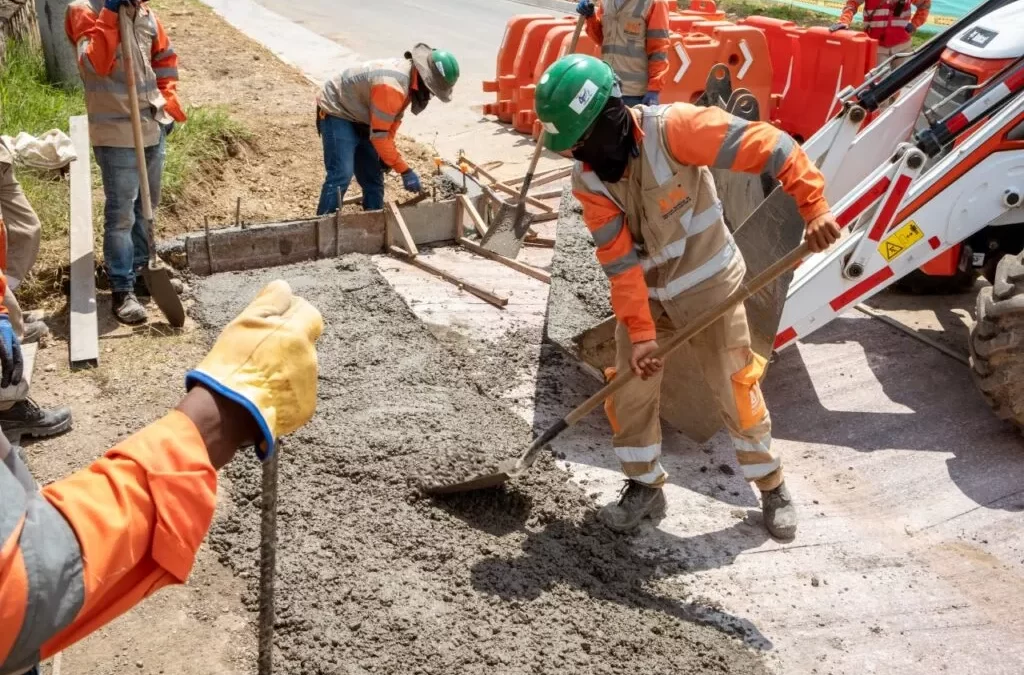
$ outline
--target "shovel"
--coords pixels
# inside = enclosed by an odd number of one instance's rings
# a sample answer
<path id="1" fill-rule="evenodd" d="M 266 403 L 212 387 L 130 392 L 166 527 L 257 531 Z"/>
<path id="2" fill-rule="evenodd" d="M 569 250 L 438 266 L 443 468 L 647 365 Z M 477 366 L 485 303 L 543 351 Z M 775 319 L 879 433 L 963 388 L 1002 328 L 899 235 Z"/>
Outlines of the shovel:
<path id="1" fill-rule="evenodd" d="M 526 211 L 526 198 L 530 188 L 539 159 L 544 147 L 546 134 L 543 129 L 539 136 L 517 199 L 514 204 L 503 201 L 488 230 L 481 243 L 484 248 L 500 255 L 513 259 L 517 256 L 523 240 L 532 223 L 533 216 Z M 578 19 L 568 50 L 568 54 L 574 54 L 585 22 L 585 17 L 581 15 Z"/>
<path id="2" fill-rule="evenodd" d="M 154 231 L 154 219 L 142 131 L 140 109 L 129 40 L 132 34 L 126 8 L 121 9 L 119 20 L 122 59 L 131 110 L 131 119 L 140 185 L 140 195 L 149 255 L 147 266 L 143 270 L 143 276 L 153 299 L 172 327 L 179 328 L 185 324 L 185 310 L 178 295 L 172 286 L 170 270 L 159 261 L 156 255 Z"/>
<path id="3" fill-rule="evenodd" d="M 539 436 L 519 458 L 502 462 L 493 473 L 479 476 L 457 483 L 426 486 L 422 490 L 427 494 L 448 494 L 494 487 L 522 474 L 533 465 L 541 449 L 570 427 L 585 417 L 634 378 L 632 369 L 619 374 L 609 383 Z M 810 252 L 806 241 L 766 269 L 759 275 L 742 284 L 722 302 L 710 308 L 693 320 L 689 326 L 651 354 L 651 358 L 664 358 L 710 326 L 734 307 L 742 303 L 796 266 Z"/>

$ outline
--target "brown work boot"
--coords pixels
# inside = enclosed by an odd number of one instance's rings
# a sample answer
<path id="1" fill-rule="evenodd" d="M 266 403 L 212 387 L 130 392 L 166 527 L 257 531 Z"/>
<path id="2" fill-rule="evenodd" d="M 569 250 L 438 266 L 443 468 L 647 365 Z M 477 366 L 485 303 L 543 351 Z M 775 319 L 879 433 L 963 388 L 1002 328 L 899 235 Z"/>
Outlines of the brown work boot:
<path id="1" fill-rule="evenodd" d="M 778 539 L 789 540 L 794 538 L 797 530 L 797 513 L 788 489 L 783 481 L 776 489 L 762 493 L 762 508 L 764 524 L 771 535 Z"/>
<path id="2" fill-rule="evenodd" d="M 623 488 L 617 501 L 606 505 L 600 509 L 597 515 L 597 519 L 613 531 L 625 533 L 634 530 L 644 518 L 658 519 L 665 515 L 667 504 L 661 487 L 650 487 L 632 480 L 628 480 Z"/>
<path id="3" fill-rule="evenodd" d="M 145 323 L 148 318 L 146 311 L 139 302 L 136 296 L 133 292 L 115 292 L 112 293 L 112 307 L 115 318 L 122 323 L 129 325 L 137 325 Z"/>

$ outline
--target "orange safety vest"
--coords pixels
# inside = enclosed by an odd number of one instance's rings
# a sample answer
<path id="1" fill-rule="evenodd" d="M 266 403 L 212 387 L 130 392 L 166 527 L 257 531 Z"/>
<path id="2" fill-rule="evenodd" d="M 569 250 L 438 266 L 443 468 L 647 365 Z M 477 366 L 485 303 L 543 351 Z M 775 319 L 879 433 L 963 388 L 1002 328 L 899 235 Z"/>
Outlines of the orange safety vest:
<path id="1" fill-rule="evenodd" d="M 633 342 L 655 339 L 656 332 L 649 303 L 671 304 L 685 300 L 689 294 L 728 281 L 730 270 L 743 259 L 723 219 L 723 209 L 708 167 L 758 174 L 768 171 L 794 198 L 807 222 L 830 210 L 824 196 L 824 178 L 793 139 L 769 123 L 744 121 L 718 108 L 706 108 L 680 103 L 658 106 L 632 107 L 640 155 L 630 159 L 624 177 L 615 183 L 603 183 L 590 168 L 577 161 L 572 176 L 573 191 L 583 208 L 583 218 L 597 246 L 597 257 L 610 281 L 612 306 L 618 320 L 625 325 Z"/>
<path id="2" fill-rule="evenodd" d="M 601 49 L 601 58 L 610 65 L 620 79 L 623 96 L 641 96 L 649 91 L 660 92 L 669 68 L 668 53 L 670 42 L 669 7 L 666 0 L 624 0 L 620 3 L 610 0 L 606 0 L 597 7 L 595 15 L 589 18 L 586 23 L 587 34 Z"/>
<path id="3" fill-rule="evenodd" d="M 197 428 L 185 414 L 175 411 L 118 444 L 90 466 L 38 490 L 27 469 L 6 440 L 0 437 L 0 675 L 20 673 L 102 627 L 162 587 L 185 581 L 214 514 L 217 477 Z"/>
<path id="4" fill-rule="evenodd" d="M 910 34 L 905 28 L 910 23 L 916 28 L 925 23 L 930 7 L 930 0 L 863 0 L 863 21 L 866 35 L 878 41 L 880 47 L 888 48 L 911 41 Z M 850 25 L 861 4 L 858 0 L 848 0 L 840 17 L 840 22 Z"/>

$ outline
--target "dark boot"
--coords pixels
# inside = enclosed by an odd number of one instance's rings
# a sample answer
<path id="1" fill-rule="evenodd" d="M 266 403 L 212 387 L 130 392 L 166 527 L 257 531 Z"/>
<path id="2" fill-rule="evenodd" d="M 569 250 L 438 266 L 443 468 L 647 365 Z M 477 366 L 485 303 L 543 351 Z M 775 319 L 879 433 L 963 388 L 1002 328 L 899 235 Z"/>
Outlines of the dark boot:
<path id="1" fill-rule="evenodd" d="M 71 429 L 72 423 L 72 415 L 69 407 L 61 407 L 46 409 L 40 407 L 30 398 L 18 402 L 8 410 L 0 411 L 0 429 L 12 444 L 18 444 L 25 434 L 33 438 L 48 437 L 63 433 Z"/>
<path id="2" fill-rule="evenodd" d="M 797 530 L 797 513 L 788 489 L 784 482 L 771 491 L 762 492 L 762 503 L 763 519 L 766 527 L 770 534 L 778 539 L 789 540 L 794 538 Z"/>
<path id="3" fill-rule="evenodd" d="M 129 325 L 137 325 L 145 323 L 148 318 L 146 311 L 139 302 L 136 296 L 133 292 L 112 292 L 112 305 L 115 318 L 122 323 Z"/>
<path id="4" fill-rule="evenodd" d="M 661 488 L 650 487 L 632 480 L 628 480 L 619 497 L 617 502 L 608 504 L 601 508 L 597 515 L 597 519 L 610 529 L 623 533 L 632 531 L 639 525 L 644 518 L 658 519 L 664 516 L 666 509 L 666 500 Z"/>

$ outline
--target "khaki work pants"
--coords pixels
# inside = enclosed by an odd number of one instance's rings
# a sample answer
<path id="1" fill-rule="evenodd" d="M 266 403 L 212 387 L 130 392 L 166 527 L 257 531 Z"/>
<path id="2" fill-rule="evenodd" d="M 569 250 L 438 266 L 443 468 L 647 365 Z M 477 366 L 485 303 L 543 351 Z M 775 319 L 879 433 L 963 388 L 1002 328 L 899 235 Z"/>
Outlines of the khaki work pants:
<path id="1" fill-rule="evenodd" d="M 913 52 L 913 45 L 909 38 L 905 43 L 888 47 L 883 47 L 879 45 L 876 52 L 876 64 L 880 64 L 892 57 L 898 54 Z M 890 67 L 894 70 L 909 58 L 905 56 L 894 60 Z"/>
<path id="2" fill-rule="evenodd" d="M 783 480 L 781 459 L 772 449 L 770 417 L 758 382 L 764 371 L 765 360 L 751 350 L 745 309 L 741 304 L 679 349 L 692 351 L 702 366 L 703 374 L 717 402 L 717 409 L 705 411 L 710 415 L 720 414 L 730 435 L 744 477 L 764 492 L 776 488 Z M 660 461 L 662 437 L 660 417 L 660 401 L 663 370 L 646 380 L 635 378 L 606 402 L 605 408 L 613 430 L 613 445 L 625 475 L 632 480 L 654 487 L 663 485 L 668 476 Z M 725 298 L 733 284 L 723 284 L 714 289 L 690 294 L 682 299 L 664 303 L 651 302 L 659 344 L 664 344 L 701 312 Z M 620 322 L 616 331 L 616 372 L 628 372 L 632 348 L 627 329 Z M 728 271 L 728 275 L 736 284 L 743 276 L 746 267 L 740 262 Z"/>
<path id="3" fill-rule="evenodd" d="M 8 310 L 14 330 L 20 339 L 23 335 L 22 311 L 13 293 L 35 263 L 39 252 L 41 236 L 41 224 L 35 212 L 27 200 L 10 164 L 0 162 L 0 220 L 5 230 L 6 247 L 3 271 L 6 277 L 7 289 L 2 302 Z"/>

